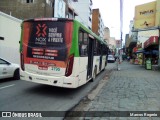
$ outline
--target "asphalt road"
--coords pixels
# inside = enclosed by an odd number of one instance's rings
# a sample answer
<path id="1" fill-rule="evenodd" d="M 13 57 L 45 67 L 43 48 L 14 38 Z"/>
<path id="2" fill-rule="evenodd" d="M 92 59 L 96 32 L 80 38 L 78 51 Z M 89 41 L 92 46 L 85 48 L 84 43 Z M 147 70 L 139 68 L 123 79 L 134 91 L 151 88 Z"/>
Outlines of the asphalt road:
<path id="1" fill-rule="evenodd" d="M 97 77 L 94 82 L 89 82 L 81 87 L 76 89 L 70 89 L 62 88 L 51 86 L 34 83 L 20 80 L 1 80 L 0 83 L 0 110 L 1 112 L 6 111 L 67 111 L 79 103 L 79 101 L 85 97 L 98 83 L 105 75 L 107 71 L 106 70 L 97 76 Z M 38 120 L 40 119 L 34 118 L 10 118 L 12 120 L 18 120 L 16 119 L 25 120 L 30 120 L 35 119 L 33 120 Z M 55 118 L 48 117 L 47 120 L 54 120 L 63 119 L 63 115 L 60 117 L 53 117 Z M 1 118 L 0 118 L 0 119 L 4 120 L 9 118 Z M 40 120 L 46 120 L 46 118 L 41 118 Z"/>

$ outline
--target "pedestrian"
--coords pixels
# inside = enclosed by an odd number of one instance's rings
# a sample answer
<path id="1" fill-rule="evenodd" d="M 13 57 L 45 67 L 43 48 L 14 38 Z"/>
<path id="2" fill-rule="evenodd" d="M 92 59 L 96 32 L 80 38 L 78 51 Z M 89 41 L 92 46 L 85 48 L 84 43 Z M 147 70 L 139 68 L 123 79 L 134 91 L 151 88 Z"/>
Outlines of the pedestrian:
<path id="1" fill-rule="evenodd" d="M 120 65 L 120 61 L 119 57 L 117 57 L 116 62 L 117 66 L 117 70 L 120 70 L 119 63 Z"/>
<path id="2" fill-rule="evenodd" d="M 127 56 L 127 60 L 130 61 L 130 56 Z"/>

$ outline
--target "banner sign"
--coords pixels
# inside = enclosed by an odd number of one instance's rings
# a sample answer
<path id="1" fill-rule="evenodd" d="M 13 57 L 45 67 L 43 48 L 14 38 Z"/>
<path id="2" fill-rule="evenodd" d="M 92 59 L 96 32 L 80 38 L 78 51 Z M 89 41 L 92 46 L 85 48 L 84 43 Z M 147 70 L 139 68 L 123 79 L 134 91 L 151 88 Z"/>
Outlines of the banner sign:
<path id="1" fill-rule="evenodd" d="M 151 27 L 155 26 L 156 14 L 156 4 L 157 2 L 155 1 L 153 2 L 152 2 L 136 6 L 135 9 L 135 16 L 134 20 L 135 18 L 134 26 L 136 29 L 143 28 Z"/>

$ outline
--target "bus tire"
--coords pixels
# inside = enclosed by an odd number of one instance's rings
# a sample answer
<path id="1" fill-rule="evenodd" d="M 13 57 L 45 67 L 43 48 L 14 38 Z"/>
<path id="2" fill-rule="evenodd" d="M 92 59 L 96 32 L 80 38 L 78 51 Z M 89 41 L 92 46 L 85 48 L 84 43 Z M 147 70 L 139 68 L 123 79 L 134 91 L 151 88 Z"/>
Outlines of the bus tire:
<path id="1" fill-rule="evenodd" d="M 107 65 L 107 61 L 105 61 L 105 68 Z"/>
<path id="2" fill-rule="evenodd" d="M 14 80 L 19 80 L 20 78 L 19 69 L 16 69 L 14 73 L 14 77 L 13 75 Z"/>

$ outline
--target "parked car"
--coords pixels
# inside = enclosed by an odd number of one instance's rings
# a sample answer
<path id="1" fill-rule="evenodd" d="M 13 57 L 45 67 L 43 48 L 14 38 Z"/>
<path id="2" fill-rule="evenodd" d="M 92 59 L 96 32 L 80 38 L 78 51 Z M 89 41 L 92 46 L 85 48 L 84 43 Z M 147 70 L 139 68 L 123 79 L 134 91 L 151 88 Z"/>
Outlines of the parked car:
<path id="1" fill-rule="evenodd" d="M 115 57 L 112 55 L 108 55 L 108 57 L 107 61 L 110 62 L 114 63 L 115 61 Z"/>
<path id="2" fill-rule="evenodd" d="M 19 70 L 19 65 L 17 64 L 12 63 L 7 61 L 7 60 L 0 58 L 0 79 L 9 78 L 13 77 L 13 78 L 17 80 L 18 79 L 20 79 Z"/>

